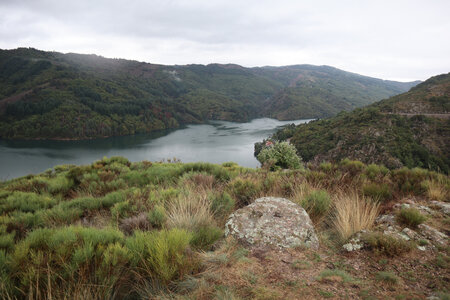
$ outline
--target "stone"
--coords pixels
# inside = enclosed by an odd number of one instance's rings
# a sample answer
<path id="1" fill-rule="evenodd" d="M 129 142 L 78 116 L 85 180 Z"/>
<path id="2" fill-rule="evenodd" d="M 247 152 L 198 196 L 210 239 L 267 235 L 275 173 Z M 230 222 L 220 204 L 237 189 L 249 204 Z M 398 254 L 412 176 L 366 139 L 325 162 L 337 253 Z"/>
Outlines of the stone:
<path id="1" fill-rule="evenodd" d="M 406 235 L 409 239 L 415 240 L 419 240 L 420 238 L 419 234 L 412 230 L 406 227 L 402 230 L 402 234 Z"/>
<path id="2" fill-rule="evenodd" d="M 364 243 L 365 242 L 361 241 L 361 233 L 367 232 L 363 230 L 363 231 L 356 233 L 347 243 L 342 246 L 344 250 L 348 251 L 346 252 L 351 252 L 359 250 L 363 248 L 364 247 Z"/>
<path id="3" fill-rule="evenodd" d="M 271 246 L 279 248 L 308 247 L 312 249 L 318 249 L 319 242 L 313 226 L 308 214 L 302 207 L 284 198 L 268 197 L 264 197 L 258 199 L 253 203 L 236 211 L 228 217 L 225 227 L 225 236 L 231 235 L 243 244 L 252 247 L 260 247 Z"/>
<path id="4" fill-rule="evenodd" d="M 391 214 L 386 214 L 378 217 L 375 222 L 377 223 L 375 224 L 380 224 L 394 226 L 397 224 L 395 215 Z"/>
<path id="5" fill-rule="evenodd" d="M 450 215 L 450 203 L 443 202 L 437 201 L 432 201 L 431 204 L 436 207 L 440 209 L 441 212 L 447 215 Z"/>
<path id="6" fill-rule="evenodd" d="M 442 245 L 446 245 L 447 243 L 447 239 L 448 239 L 447 235 L 428 225 L 424 224 L 419 224 L 418 227 L 420 231 L 420 234 L 429 240 L 435 243 Z"/>

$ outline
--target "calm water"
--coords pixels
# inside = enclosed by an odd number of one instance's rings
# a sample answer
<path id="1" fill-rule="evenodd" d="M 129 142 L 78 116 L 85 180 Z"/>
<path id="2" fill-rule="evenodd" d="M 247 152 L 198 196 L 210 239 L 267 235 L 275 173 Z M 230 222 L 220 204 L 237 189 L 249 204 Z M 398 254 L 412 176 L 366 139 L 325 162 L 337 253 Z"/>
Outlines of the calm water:
<path id="1" fill-rule="evenodd" d="M 254 143 L 267 137 L 282 125 L 293 123 L 297 124 L 306 122 L 310 120 L 284 121 L 279 121 L 267 118 L 253 120 L 247 123 L 239 123 L 220 121 L 214 121 L 206 125 L 190 125 L 185 128 L 173 131 L 164 131 L 156 133 L 130 136 L 114 137 L 104 139 L 80 141 L 10 141 L 0 140 L 0 180 L 42 172 L 56 165 L 65 164 L 88 164 L 105 156 L 125 156 L 131 161 L 140 161 L 144 160 L 155 161 L 176 157 L 183 162 L 206 161 L 204 162 L 219 163 L 233 161 L 243 166 L 256 167 L 260 165 L 253 155 Z"/>

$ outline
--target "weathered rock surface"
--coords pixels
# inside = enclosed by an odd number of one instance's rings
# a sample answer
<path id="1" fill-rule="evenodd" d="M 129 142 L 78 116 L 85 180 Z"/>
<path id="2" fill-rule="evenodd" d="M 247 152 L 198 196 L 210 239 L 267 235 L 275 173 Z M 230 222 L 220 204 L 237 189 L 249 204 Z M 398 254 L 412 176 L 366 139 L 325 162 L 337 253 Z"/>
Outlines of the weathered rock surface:
<path id="1" fill-rule="evenodd" d="M 438 207 L 441 211 L 443 213 L 447 215 L 450 215 L 450 203 L 443 202 L 437 201 L 432 201 L 431 204 L 436 207 Z"/>
<path id="2" fill-rule="evenodd" d="M 448 239 L 447 235 L 428 225 L 424 224 L 420 224 L 417 229 L 419 229 L 421 234 L 429 240 L 435 243 L 437 243 L 441 245 L 446 245 Z"/>
<path id="3" fill-rule="evenodd" d="M 301 246 L 305 246 L 316 250 L 319 246 L 318 239 L 311 221 L 305 210 L 300 206 L 284 198 L 266 197 L 257 199 L 254 203 L 238 210 L 231 214 L 225 226 L 225 235 L 231 235 L 245 245 L 258 247 L 273 246 L 280 248 L 288 248 Z"/>

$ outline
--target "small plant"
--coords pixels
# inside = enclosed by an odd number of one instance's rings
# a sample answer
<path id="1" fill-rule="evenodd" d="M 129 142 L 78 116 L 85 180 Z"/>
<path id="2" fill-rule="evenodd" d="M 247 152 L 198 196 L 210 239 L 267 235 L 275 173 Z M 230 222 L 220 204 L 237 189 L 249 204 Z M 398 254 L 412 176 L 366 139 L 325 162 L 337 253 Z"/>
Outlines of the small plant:
<path id="1" fill-rule="evenodd" d="M 268 164 L 271 169 L 279 168 L 288 169 L 298 169 L 302 167 L 302 162 L 301 158 L 297 155 L 297 151 L 295 147 L 287 142 L 276 142 L 270 146 L 263 149 L 261 151 L 257 156 L 258 161 L 263 165 Z"/>
<path id="2" fill-rule="evenodd" d="M 380 281 L 390 285 L 394 285 L 398 283 L 399 279 L 394 273 L 385 271 L 381 271 L 383 272 L 378 272 L 375 277 L 377 281 Z"/>
<path id="3" fill-rule="evenodd" d="M 259 184 L 250 179 L 243 179 L 239 178 L 232 181 L 229 186 L 230 192 L 234 197 L 237 201 L 238 207 L 242 207 L 247 205 L 253 202 L 261 192 L 261 188 Z"/>
<path id="4" fill-rule="evenodd" d="M 363 186 L 363 195 L 369 197 L 373 198 L 374 200 L 385 201 L 391 199 L 392 195 L 390 188 L 387 184 L 370 183 Z"/>
<path id="5" fill-rule="evenodd" d="M 355 280 L 352 276 L 347 273 L 346 271 L 338 269 L 328 269 L 321 272 L 318 278 L 321 281 L 325 281 L 331 278 L 335 278 L 337 277 L 344 282 L 354 282 Z"/>
<path id="6" fill-rule="evenodd" d="M 366 233 L 361 236 L 362 241 L 367 244 L 370 249 L 376 253 L 381 254 L 392 257 L 400 255 L 409 252 L 415 248 L 415 244 L 409 241 L 404 240 L 400 238 L 396 238 L 390 235 L 379 232 L 369 232 L 371 233 Z"/>
<path id="7" fill-rule="evenodd" d="M 215 215 L 221 217 L 225 217 L 229 215 L 233 210 L 235 206 L 235 201 L 228 193 L 224 192 L 218 195 L 214 194 L 210 195 L 211 201 L 211 208 Z"/>
<path id="8" fill-rule="evenodd" d="M 328 193 L 324 190 L 319 190 L 317 191 L 313 191 L 304 198 L 300 203 L 303 208 L 307 211 L 309 215 L 312 219 L 317 221 L 327 213 L 330 208 L 331 204 L 331 199 Z"/>
<path id="9" fill-rule="evenodd" d="M 156 205 L 148 214 L 147 216 L 148 220 L 152 226 L 157 228 L 161 228 L 165 222 L 167 218 L 166 212 L 164 207 L 160 205 Z"/>
<path id="10" fill-rule="evenodd" d="M 398 214 L 397 217 L 399 221 L 400 222 L 404 224 L 413 228 L 415 228 L 427 220 L 427 217 L 420 213 L 420 211 L 414 208 L 402 208 Z"/>
<path id="11" fill-rule="evenodd" d="M 445 186 L 444 180 L 426 180 L 422 182 L 422 187 L 426 190 L 426 194 L 429 199 L 432 200 L 439 201 L 443 201 L 447 198 L 448 193 Z"/>
<path id="12" fill-rule="evenodd" d="M 215 226 L 209 225 L 205 225 L 195 230 L 191 241 L 191 245 L 195 248 L 200 249 L 209 250 L 210 246 L 219 239 L 223 235 L 223 231 L 219 228 Z"/>

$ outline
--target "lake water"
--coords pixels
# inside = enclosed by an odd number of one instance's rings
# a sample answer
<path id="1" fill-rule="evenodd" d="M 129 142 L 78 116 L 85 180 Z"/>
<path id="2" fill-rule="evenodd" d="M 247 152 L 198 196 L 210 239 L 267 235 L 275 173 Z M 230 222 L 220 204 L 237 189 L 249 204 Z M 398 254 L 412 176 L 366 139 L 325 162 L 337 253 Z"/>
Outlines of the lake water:
<path id="1" fill-rule="evenodd" d="M 292 123 L 298 124 L 305 123 L 311 120 L 281 121 L 268 118 L 260 118 L 247 123 L 238 123 L 222 121 L 212 121 L 208 124 L 200 125 L 190 125 L 185 128 L 169 131 L 161 131 L 156 133 L 128 136 L 114 137 L 103 139 L 76 141 L 14 141 L 0 140 L 0 181 L 26 175 L 39 173 L 60 164 L 89 164 L 105 156 L 123 156 L 132 161 L 158 161 L 175 157 L 183 162 L 192 162 L 201 161 L 215 163 L 221 163 L 231 161 L 247 167 L 257 167 L 260 163 L 253 157 L 254 143 L 268 137 L 281 126 Z"/>

